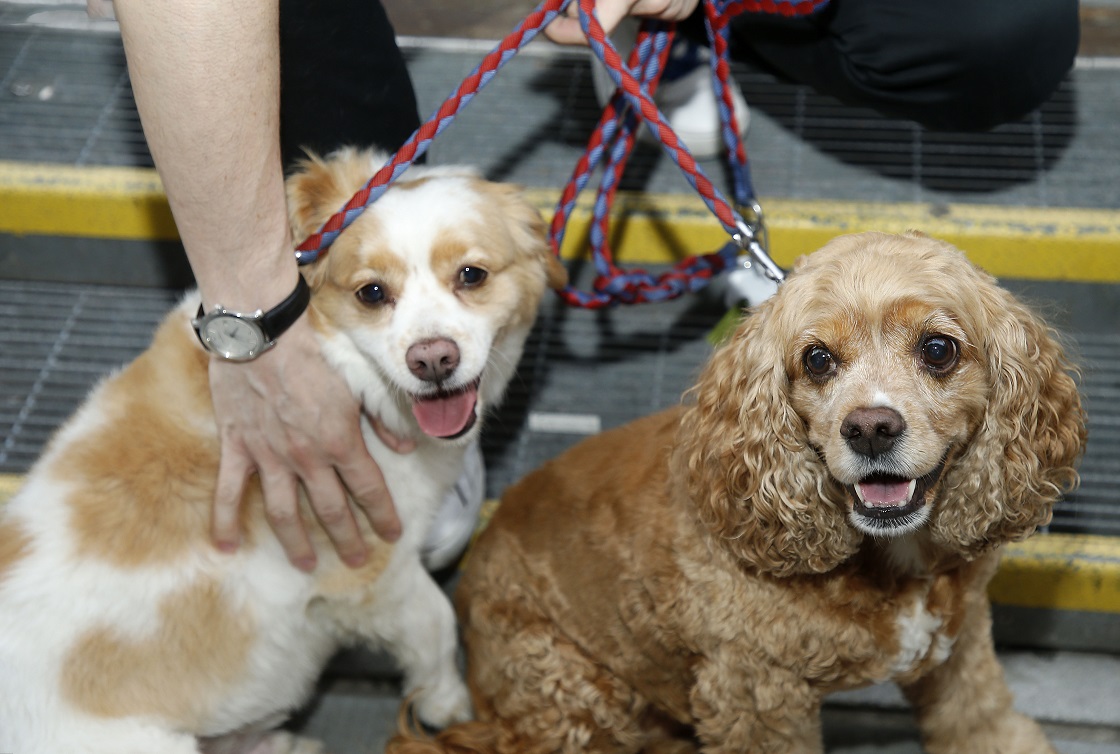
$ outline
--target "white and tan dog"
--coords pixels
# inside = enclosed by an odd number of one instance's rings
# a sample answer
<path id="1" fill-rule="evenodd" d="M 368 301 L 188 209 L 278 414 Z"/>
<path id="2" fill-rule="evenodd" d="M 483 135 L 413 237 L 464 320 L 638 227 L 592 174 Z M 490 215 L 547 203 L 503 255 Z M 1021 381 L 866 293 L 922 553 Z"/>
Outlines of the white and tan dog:
<path id="1" fill-rule="evenodd" d="M 415 169 L 365 212 L 305 274 L 313 290 L 309 315 L 330 363 L 342 374 L 354 395 L 395 434 L 418 441 L 416 452 L 397 456 L 363 426 L 367 445 L 382 469 L 403 523 L 403 537 L 389 546 L 365 529 L 373 554 L 365 567 L 351 571 L 336 558 L 324 532 L 306 515 L 321 561 L 313 575 L 292 568 L 265 521 L 259 487 L 250 491 L 243 507 L 244 545 L 234 555 L 217 552 L 207 537 L 220 450 L 207 381 L 207 357 L 189 324 L 200 298 L 189 294 L 160 326 L 148 351 L 97 387 L 76 415 L 58 432 L 14 499 L 0 513 L 0 751 L 22 754 L 193 754 L 200 752 L 275 754 L 319 751 L 317 745 L 271 729 L 307 700 L 325 663 L 340 645 L 360 641 L 386 648 L 398 659 L 422 720 L 439 727 L 470 715 L 468 696 L 455 666 L 456 636 L 453 612 L 444 594 L 420 565 L 419 548 L 444 495 L 461 472 L 464 450 L 479 431 L 478 417 L 499 400 L 516 366 L 546 286 L 563 284 L 565 273 L 548 251 L 539 214 L 511 188 L 489 183 L 462 169 Z M 325 160 L 310 159 L 288 183 L 296 237 L 303 237 L 346 201 L 381 163 L 378 154 L 345 150 Z"/>

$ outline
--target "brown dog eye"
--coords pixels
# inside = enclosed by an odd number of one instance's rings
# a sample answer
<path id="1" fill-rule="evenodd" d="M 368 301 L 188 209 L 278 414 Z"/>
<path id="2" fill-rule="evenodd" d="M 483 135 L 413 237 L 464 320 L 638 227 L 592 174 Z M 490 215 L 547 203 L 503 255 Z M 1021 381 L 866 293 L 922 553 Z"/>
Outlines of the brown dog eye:
<path id="1" fill-rule="evenodd" d="M 811 375 L 818 377 L 824 377 L 834 370 L 835 362 L 833 355 L 825 347 L 817 345 L 809 348 L 805 353 L 803 359 L 805 367 Z"/>
<path id="2" fill-rule="evenodd" d="M 935 371 L 942 372 L 946 371 L 956 364 L 959 351 L 957 344 L 954 340 L 945 336 L 933 335 L 924 339 L 921 345 L 921 359 L 926 366 Z"/>
<path id="3" fill-rule="evenodd" d="M 386 291 L 383 286 L 377 283 L 372 283 L 364 286 L 357 290 L 356 295 L 359 300 L 364 304 L 374 306 L 385 302 L 387 297 Z"/>
<path id="4" fill-rule="evenodd" d="M 465 287 L 474 287 L 480 284 L 486 279 L 488 272 L 484 269 L 479 267 L 465 266 L 459 271 L 459 281 Z"/>

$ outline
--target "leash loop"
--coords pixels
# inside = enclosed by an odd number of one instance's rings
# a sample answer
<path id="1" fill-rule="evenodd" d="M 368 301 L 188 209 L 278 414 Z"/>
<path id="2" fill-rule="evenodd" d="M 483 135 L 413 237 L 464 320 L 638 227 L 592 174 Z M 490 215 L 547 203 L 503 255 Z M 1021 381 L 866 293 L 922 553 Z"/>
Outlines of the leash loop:
<path id="1" fill-rule="evenodd" d="M 747 268 L 743 255 L 757 259 L 767 277 L 780 282 L 785 273 L 769 258 L 764 218 L 753 188 L 731 96 L 728 32 L 728 20 L 712 0 L 705 0 L 705 23 L 712 43 L 711 68 L 725 144 L 732 170 L 734 192 L 739 206 L 751 208 L 745 220 L 708 178 L 675 133 L 652 99 L 660 71 L 650 72 L 643 49 L 650 36 L 667 39 L 659 45 L 667 49 L 673 33 L 673 26 L 643 23 L 629 65 L 624 65 L 618 52 L 600 24 L 593 0 L 579 0 L 579 21 L 593 53 L 601 60 L 617 89 L 594 132 L 587 148 L 589 159 L 579 162 L 554 218 L 550 241 L 557 255 L 570 209 L 597 161 L 601 142 L 611 137 L 610 118 L 625 118 L 616 114 L 619 97 L 624 97 L 633 113 L 639 114 L 674 162 L 732 238 L 730 243 L 714 254 L 688 257 L 656 279 L 641 271 L 625 272 L 615 267 L 606 240 L 605 224 L 618 178 L 613 168 L 626 160 L 618 155 L 620 149 L 628 154 L 633 142 L 631 133 L 618 137 L 595 204 L 591 248 L 597 274 L 591 294 L 568 287 L 560 295 L 570 304 L 587 308 L 598 308 L 615 304 L 665 300 L 704 287 L 716 274 L 733 265 Z"/>

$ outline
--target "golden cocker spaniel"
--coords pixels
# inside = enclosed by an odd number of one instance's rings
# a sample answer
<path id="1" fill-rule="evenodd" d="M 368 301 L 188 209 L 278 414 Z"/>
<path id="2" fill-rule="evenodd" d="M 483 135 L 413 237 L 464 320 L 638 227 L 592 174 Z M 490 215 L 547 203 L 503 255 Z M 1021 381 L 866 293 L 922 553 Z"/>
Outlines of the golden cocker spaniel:
<path id="1" fill-rule="evenodd" d="M 916 710 L 925 749 L 932 754 L 1038 754 L 1054 752 L 1037 724 L 1016 712 L 993 649 L 986 589 L 1004 542 L 1025 538 L 1050 519 L 1052 504 L 1078 481 L 1074 467 L 1085 442 L 1085 421 L 1071 367 L 1050 330 L 1028 309 L 952 246 L 917 234 L 866 233 L 838 238 L 801 262 L 775 297 L 757 307 L 713 357 L 683 406 L 590 438 L 512 487 L 470 557 L 456 596 L 468 652 L 469 684 L 479 721 L 451 728 L 435 739 L 401 736 L 390 744 L 395 751 L 573 752 L 821 752 L 821 699 L 830 692 L 890 680 L 897 682 Z"/>

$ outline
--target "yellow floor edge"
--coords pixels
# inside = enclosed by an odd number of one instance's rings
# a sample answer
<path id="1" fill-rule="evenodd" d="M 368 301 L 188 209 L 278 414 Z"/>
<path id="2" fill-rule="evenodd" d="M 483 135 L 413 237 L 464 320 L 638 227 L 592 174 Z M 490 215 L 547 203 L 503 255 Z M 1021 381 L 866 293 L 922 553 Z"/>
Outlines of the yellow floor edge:
<path id="1" fill-rule="evenodd" d="M 1070 208 L 1031 208 L 965 204 L 942 205 L 763 198 L 773 253 L 777 262 L 787 267 L 799 255 L 811 252 L 835 235 L 864 230 L 901 231 L 915 228 L 958 245 L 979 265 L 998 276 L 1033 279 L 1120 283 L 1120 211 Z M 158 176 L 152 169 L 68 166 L 0 161 L 0 233 L 87 237 L 130 240 L 174 240 L 177 235 Z M 729 239 L 697 196 L 631 194 L 618 197 L 619 217 L 613 230 L 616 260 L 624 264 L 667 263 L 694 254 L 716 251 Z M 583 254 L 593 196 L 585 195 L 579 202 L 562 251 L 569 258 Z M 553 211 L 559 190 L 532 189 L 527 195 L 548 216 Z"/>
<path id="2" fill-rule="evenodd" d="M 1021 543 L 1012 544 L 1005 548 L 999 570 L 990 585 L 989 592 L 993 602 L 1012 606 L 1112 613 L 1120 614 L 1120 538 L 1095 535 L 1039 534 Z"/>
<path id="3" fill-rule="evenodd" d="M 1046 609 L 1120 614 L 1120 538 L 1095 535 L 1038 534 L 1023 542 L 1010 545 L 1005 548 L 998 573 L 990 585 L 989 593 L 995 604 Z M 0 506 L 13 496 L 22 482 L 22 476 L 14 474 L 0 474 Z M 483 529 L 497 506 L 497 501 L 488 500 L 482 509 L 479 530 Z"/>
<path id="4" fill-rule="evenodd" d="M 178 235 L 159 177 L 153 169 L 101 167 L 75 167 L 51 164 L 0 162 L 0 232 L 21 235 L 73 236 L 125 240 L 176 240 Z"/>

